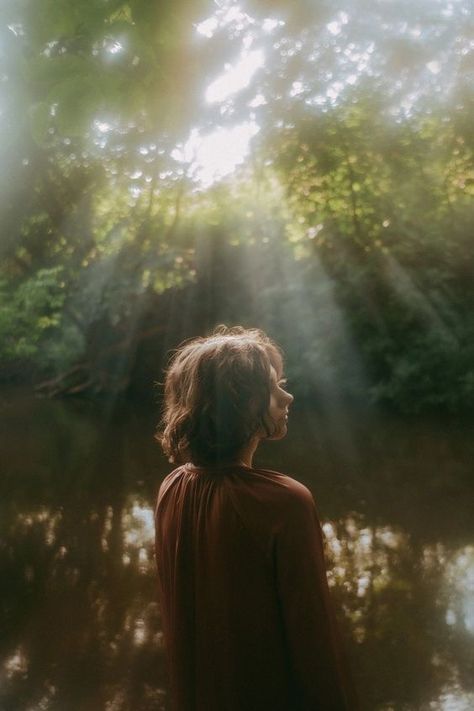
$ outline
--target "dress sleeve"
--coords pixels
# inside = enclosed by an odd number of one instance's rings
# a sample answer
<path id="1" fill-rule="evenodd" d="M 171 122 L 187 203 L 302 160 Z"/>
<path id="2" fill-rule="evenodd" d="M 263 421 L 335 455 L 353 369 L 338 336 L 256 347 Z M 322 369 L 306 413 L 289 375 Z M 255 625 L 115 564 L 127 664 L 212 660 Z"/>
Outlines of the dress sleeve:
<path id="1" fill-rule="evenodd" d="M 286 518 L 277 535 L 275 548 L 277 585 L 287 646 L 299 703 L 296 707 L 306 711 L 356 711 L 358 707 L 338 631 L 327 581 L 321 528 L 312 494 L 302 485 L 292 496 Z"/>

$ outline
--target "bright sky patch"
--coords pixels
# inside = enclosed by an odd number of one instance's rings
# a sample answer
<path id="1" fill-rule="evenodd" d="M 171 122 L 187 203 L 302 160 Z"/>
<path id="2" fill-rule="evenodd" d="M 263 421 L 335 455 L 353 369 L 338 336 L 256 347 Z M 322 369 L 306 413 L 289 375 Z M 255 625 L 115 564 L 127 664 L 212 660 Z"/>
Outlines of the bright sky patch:
<path id="1" fill-rule="evenodd" d="M 233 172 L 238 165 L 243 163 L 249 152 L 250 139 L 260 130 L 256 122 L 246 122 L 230 128 L 220 128 L 213 132 L 202 136 L 197 129 L 193 129 L 185 144 L 177 147 L 172 153 L 172 157 L 179 162 L 188 164 L 188 176 L 192 178 L 203 187 L 208 187 L 214 182 Z"/>
<path id="2" fill-rule="evenodd" d="M 263 66 L 265 61 L 263 50 L 243 51 L 239 60 L 235 65 L 226 65 L 224 73 L 219 76 L 215 81 L 211 83 L 207 89 L 205 96 L 206 100 L 210 103 L 221 102 L 233 94 L 247 87 L 256 71 Z"/>

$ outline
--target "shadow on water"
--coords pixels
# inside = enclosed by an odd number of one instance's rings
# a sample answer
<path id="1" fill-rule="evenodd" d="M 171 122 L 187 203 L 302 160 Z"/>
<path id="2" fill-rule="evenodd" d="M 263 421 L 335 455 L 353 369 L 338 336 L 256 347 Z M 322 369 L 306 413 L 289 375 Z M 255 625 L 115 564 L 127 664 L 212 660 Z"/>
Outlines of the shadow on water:
<path id="1" fill-rule="evenodd" d="M 149 711 L 167 708 L 162 637 L 153 558 L 153 504 L 160 481 L 170 469 L 152 438 L 155 414 L 129 407 L 107 420 L 89 403 L 40 401 L 9 392 L 0 406 L 0 555 L 1 573 L 0 708 L 4 711 Z M 399 420 L 365 415 L 335 422 L 313 412 L 295 412 L 286 442 L 264 445 L 256 463 L 290 473 L 308 485 L 314 493 L 326 537 L 330 582 L 343 625 L 364 711 L 467 711 L 474 708 L 474 499 L 472 426 L 468 423 Z"/>

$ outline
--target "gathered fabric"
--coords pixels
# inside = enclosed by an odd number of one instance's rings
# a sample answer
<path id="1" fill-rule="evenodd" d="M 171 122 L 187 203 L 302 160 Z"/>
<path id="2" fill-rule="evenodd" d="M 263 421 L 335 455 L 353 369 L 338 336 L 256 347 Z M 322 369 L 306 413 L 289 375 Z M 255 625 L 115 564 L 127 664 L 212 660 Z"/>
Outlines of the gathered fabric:
<path id="1" fill-rule="evenodd" d="M 161 611 L 166 650 L 171 708 L 175 711 L 354 711 L 358 708 L 343 651 L 327 582 L 321 526 L 312 494 L 305 486 L 290 477 L 274 471 L 237 465 L 205 468 L 187 464 L 178 468 L 165 478 L 160 488 L 155 512 L 156 554 Z"/>

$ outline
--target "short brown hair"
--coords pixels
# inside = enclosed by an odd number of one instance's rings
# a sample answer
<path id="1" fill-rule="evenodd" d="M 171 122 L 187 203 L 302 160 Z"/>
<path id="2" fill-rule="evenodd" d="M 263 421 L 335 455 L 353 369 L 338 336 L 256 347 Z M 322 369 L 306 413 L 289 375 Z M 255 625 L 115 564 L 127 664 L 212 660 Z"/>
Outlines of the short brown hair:
<path id="1" fill-rule="evenodd" d="M 218 326 L 209 337 L 199 337 L 183 343 L 172 356 L 165 378 L 163 414 L 157 437 L 170 461 L 181 462 L 189 459 L 196 465 L 207 465 L 231 461 L 260 429 L 271 435 L 266 417 L 270 401 L 271 377 L 270 367 L 274 368 L 279 379 L 282 375 L 283 361 L 281 350 L 262 330 L 251 328 Z"/>

